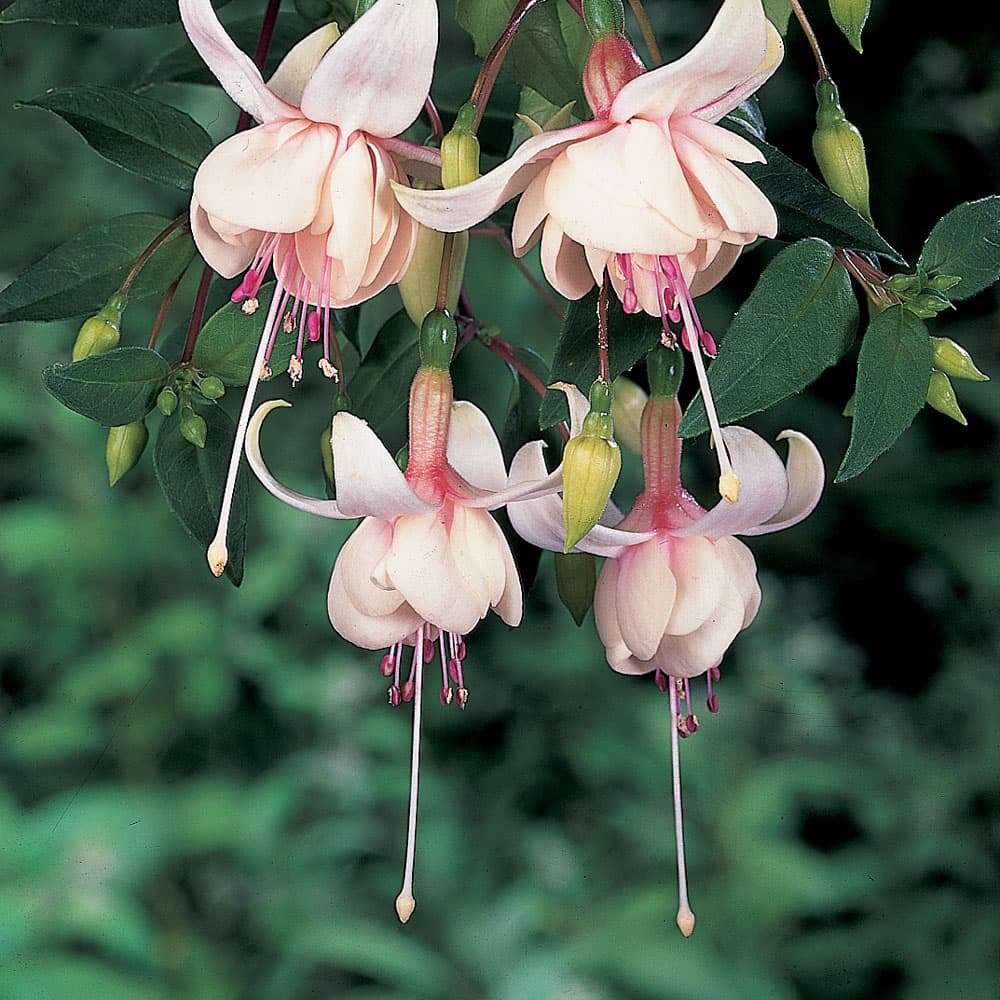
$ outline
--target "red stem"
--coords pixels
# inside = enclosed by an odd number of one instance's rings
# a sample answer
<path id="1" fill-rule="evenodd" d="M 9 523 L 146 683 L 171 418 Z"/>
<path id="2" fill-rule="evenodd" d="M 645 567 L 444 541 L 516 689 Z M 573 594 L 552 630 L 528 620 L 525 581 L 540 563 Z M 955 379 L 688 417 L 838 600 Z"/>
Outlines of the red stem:
<path id="1" fill-rule="evenodd" d="M 185 212 L 174 220 L 151 241 L 136 260 L 119 289 L 119 294 L 126 295 L 138 275 L 145 264 L 153 254 L 174 231 L 183 225 L 187 224 L 189 213 Z"/>
<path id="2" fill-rule="evenodd" d="M 598 319 L 598 330 L 597 343 L 599 367 L 599 377 L 601 381 L 606 383 L 610 381 L 609 371 L 607 314 L 608 306 L 608 279 L 605 273 L 599 294 L 597 307 Z"/>
<path id="3" fill-rule="evenodd" d="M 424 111 L 428 118 L 432 129 L 433 135 L 439 140 L 443 139 L 444 135 L 444 129 L 441 117 L 432 98 L 428 95 L 424 104 Z"/>
<path id="4" fill-rule="evenodd" d="M 178 276 L 165 292 L 151 331 L 147 346 L 149 349 L 153 349 L 156 344 L 164 322 L 176 291 L 184 274 Z"/>

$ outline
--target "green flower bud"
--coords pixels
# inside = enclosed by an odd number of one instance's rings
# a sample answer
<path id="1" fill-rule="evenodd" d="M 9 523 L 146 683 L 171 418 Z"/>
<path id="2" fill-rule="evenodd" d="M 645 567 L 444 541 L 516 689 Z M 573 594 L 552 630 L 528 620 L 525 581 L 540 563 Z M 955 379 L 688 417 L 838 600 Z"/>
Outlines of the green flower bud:
<path id="1" fill-rule="evenodd" d="M 554 553 L 556 582 L 558 595 L 578 626 L 582 625 L 588 611 L 593 603 L 596 585 L 596 565 L 594 556 L 589 553 L 558 553 Z"/>
<path id="2" fill-rule="evenodd" d="M 624 33 L 625 19 L 623 3 L 619 0 L 583 0 L 582 6 L 584 21 L 593 39 L 597 39 L 609 35 L 620 35 Z"/>
<path id="3" fill-rule="evenodd" d="M 459 111 L 454 126 L 441 142 L 441 174 L 443 187 L 447 189 L 463 185 L 479 178 L 480 146 L 473 128 L 476 108 L 467 102 Z"/>
<path id="4" fill-rule="evenodd" d="M 427 314 L 436 307 L 445 235 L 420 224 L 413 258 L 407 271 L 398 286 L 408 316 L 418 328 Z M 462 283 L 469 244 L 469 235 L 467 231 L 454 234 L 448 281 L 447 311 L 453 314 L 456 310 Z"/>
<path id="5" fill-rule="evenodd" d="M 165 416 L 169 417 L 175 412 L 178 402 L 178 397 L 175 391 L 169 387 L 165 387 L 160 392 L 157 397 L 156 405 L 160 412 Z"/>
<path id="6" fill-rule="evenodd" d="M 885 287 L 902 294 L 915 293 L 919 292 L 923 286 L 923 282 L 921 278 L 918 274 L 895 274 L 888 279 L 883 283 Z"/>
<path id="7" fill-rule="evenodd" d="M 580 434 L 569 441 L 564 451 L 563 464 L 563 512 L 566 537 L 564 551 L 568 553 L 596 524 L 604 510 L 621 470 L 621 451 L 614 438 L 614 427 L 611 415 L 612 396 L 611 385 L 598 380 L 593 383 L 590 393 L 591 410 L 585 419 Z"/>
<path id="8" fill-rule="evenodd" d="M 663 398 L 672 399 L 677 397 L 683 373 L 684 363 L 683 351 L 678 347 L 666 348 L 661 345 L 653 348 L 646 356 L 646 367 L 652 395 Z"/>
<path id="9" fill-rule="evenodd" d="M 950 307 L 950 302 L 946 299 L 937 294 L 928 292 L 914 296 L 904 303 L 904 307 L 922 319 L 931 319 Z"/>
<path id="10" fill-rule="evenodd" d="M 939 412 L 951 418 L 963 426 L 967 426 L 968 422 L 960 408 L 949 377 L 938 370 L 931 373 L 929 386 L 926 398 L 927 403 Z"/>
<path id="11" fill-rule="evenodd" d="M 955 287 L 963 280 L 958 276 L 943 274 L 939 274 L 931 278 L 927 283 L 927 287 L 932 291 L 940 293 L 944 293 Z"/>
<path id="12" fill-rule="evenodd" d="M 188 406 L 182 408 L 180 430 L 183 437 L 195 447 L 204 448 L 207 440 L 207 424 L 203 418 Z"/>
<path id="13" fill-rule="evenodd" d="M 816 86 L 817 108 L 817 127 L 812 140 L 814 155 L 823 177 L 830 189 L 839 195 L 867 219 L 871 220 L 869 201 L 869 178 L 863 139 L 858 129 L 847 120 L 839 101 L 838 90 L 833 80 L 823 79 Z"/>
<path id="14" fill-rule="evenodd" d="M 934 368 L 943 373 L 954 378 L 976 381 L 988 381 L 989 377 L 978 369 L 971 356 L 962 346 L 948 338 L 932 337 L 933 351 L 932 363 Z"/>
<path id="15" fill-rule="evenodd" d="M 200 393 L 207 399 L 214 400 L 221 398 L 225 393 L 225 386 L 221 379 L 215 376 L 209 376 L 202 379 L 198 385 Z"/>
<path id="16" fill-rule="evenodd" d="M 76 362 L 89 357 L 106 353 L 117 347 L 120 339 L 120 323 L 126 300 L 122 295 L 114 294 L 96 315 L 84 321 L 77 335 L 72 351 L 72 361 Z"/>
<path id="17" fill-rule="evenodd" d="M 137 464 L 146 446 L 149 436 L 148 431 L 143 421 L 137 421 L 126 425 L 114 426 L 109 429 L 106 446 L 106 461 L 110 486 L 114 487 L 125 474 Z"/>
<path id="18" fill-rule="evenodd" d="M 614 394 L 612 408 L 612 416 L 616 437 L 620 445 L 635 454 L 641 454 L 641 436 L 640 431 L 642 414 L 649 396 L 640 386 L 621 375 L 613 383 Z"/>
<path id="19" fill-rule="evenodd" d="M 445 371 L 449 368 L 457 341 L 457 327 L 453 318 L 448 312 L 441 310 L 434 310 L 426 315 L 420 327 L 419 342 L 421 364 L 426 367 Z"/>

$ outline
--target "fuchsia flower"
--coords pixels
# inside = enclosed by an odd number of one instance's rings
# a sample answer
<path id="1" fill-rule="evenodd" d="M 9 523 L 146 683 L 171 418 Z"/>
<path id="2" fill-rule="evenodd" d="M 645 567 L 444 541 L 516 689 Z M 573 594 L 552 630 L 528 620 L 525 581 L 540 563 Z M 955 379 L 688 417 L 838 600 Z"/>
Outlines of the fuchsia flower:
<path id="1" fill-rule="evenodd" d="M 395 138 L 417 118 L 429 91 L 437 45 L 437 8 L 434 0 L 381 0 L 340 38 L 335 24 L 318 29 L 291 50 L 267 85 L 250 59 L 237 48 L 220 23 L 209 0 L 179 0 L 181 18 L 193 44 L 232 99 L 261 125 L 225 140 L 208 155 L 195 176 L 191 213 L 193 234 L 205 261 L 226 278 L 247 270 L 232 298 L 249 314 L 257 309 L 256 296 L 270 267 L 277 280 L 238 427 L 217 534 L 209 550 L 209 564 L 218 576 L 227 562 L 226 531 L 243 438 L 258 380 L 269 375 L 268 360 L 280 330 L 297 334 L 297 348 L 288 368 L 293 384 L 302 377 L 305 341 L 324 341 L 319 367 L 328 378 L 340 377 L 330 359 L 331 309 L 364 302 L 404 276 L 412 255 L 419 227 L 397 202 L 389 182 L 405 187 L 408 169 L 415 172 L 436 163 L 438 154 Z"/>
<path id="2" fill-rule="evenodd" d="M 690 678 L 707 674 L 709 710 L 718 711 L 712 684 L 719 678 L 719 664 L 736 635 L 754 620 L 761 598 L 753 555 L 734 535 L 762 535 L 789 527 L 804 519 L 816 507 L 825 481 L 822 459 L 812 442 L 797 431 L 785 431 L 780 437 L 789 441 L 787 468 L 764 439 L 742 427 L 727 427 L 722 433 L 742 486 L 737 502 L 722 501 L 706 512 L 683 487 L 680 477 L 681 441 L 676 434 L 681 412 L 676 399 L 653 395 L 644 409 L 641 432 L 645 488 L 624 519 L 613 510 L 575 548 L 606 558 L 595 591 L 595 621 L 610 667 L 624 674 L 654 673 L 660 690 L 670 690 L 674 741 L 698 729 L 697 718 L 691 710 Z M 510 504 L 508 511 L 512 525 L 522 537 L 539 547 L 562 551 L 565 538 L 560 498 L 550 495 Z M 541 442 L 524 445 L 512 462 L 510 482 L 532 481 L 545 471 Z M 694 921 L 687 901 L 680 822 L 679 771 L 675 775 L 681 900 L 677 922 L 689 934 Z M 575 414 L 586 413 L 588 403 L 575 387 L 563 385 Z"/>
<path id="3" fill-rule="evenodd" d="M 732 500 L 738 494 L 699 352 L 715 356 L 714 340 L 703 330 L 692 299 L 715 285 L 731 269 L 744 245 L 777 232 L 776 214 L 765 196 L 732 162 L 760 162 L 764 157 L 751 143 L 716 123 L 770 78 L 784 55 L 780 36 L 764 15 L 761 0 L 726 0 L 704 38 L 681 59 L 647 73 L 625 38 L 611 35 L 595 41 L 584 75 L 596 119 L 529 139 L 504 163 L 471 184 L 446 191 L 396 190 L 401 203 L 419 222 L 445 232 L 468 229 L 522 191 L 511 234 L 516 254 L 521 255 L 541 239 L 541 265 L 550 283 L 566 298 L 579 299 L 608 276 L 627 313 L 643 310 L 662 319 L 666 344 L 673 344 L 677 325 L 684 345 L 691 349 L 718 450 L 724 496 Z"/>
<path id="4" fill-rule="evenodd" d="M 254 472 L 272 495 L 298 509 L 332 519 L 364 518 L 337 556 L 329 588 L 328 609 L 332 626 L 351 643 L 366 649 L 387 649 L 380 666 L 389 681 L 389 703 L 414 702 L 414 765 L 406 872 L 396 911 L 405 923 L 413 909 L 412 876 L 416 806 L 416 785 L 423 667 L 440 654 L 442 704 L 466 705 L 468 694 L 464 672 L 466 637 L 491 608 L 510 626 L 519 624 L 522 613 L 522 589 L 508 543 L 488 510 L 559 488 L 561 470 L 509 487 L 500 445 L 485 415 L 470 402 L 453 401 L 451 380 L 447 370 L 421 366 L 411 386 L 408 465 L 405 474 L 365 422 L 343 411 L 333 418 L 332 431 L 336 500 L 314 499 L 285 488 L 269 471 L 260 452 L 258 430 L 272 408 L 290 405 L 280 400 L 261 405 L 248 428 L 247 455 Z M 413 649 L 408 673 L 402 659 L 407 647 Z"/>

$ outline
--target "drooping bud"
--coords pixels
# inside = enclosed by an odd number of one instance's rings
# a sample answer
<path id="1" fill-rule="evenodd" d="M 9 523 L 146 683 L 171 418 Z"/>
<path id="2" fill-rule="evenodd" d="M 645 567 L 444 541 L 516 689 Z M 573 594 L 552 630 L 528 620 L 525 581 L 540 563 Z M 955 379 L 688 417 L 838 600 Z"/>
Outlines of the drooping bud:
<path id="1" fill-rule="evenodd" d="M 582 0 L 582 10 L 585 23 L 592 37 L 596 40 L 606 36 L 616 34 L 620 35 L 624 33 L 625 16 L 623 3 L 619 0 Z"/>
<path id="2" fill-rule="evenodd" d="M 183 406 L 181 414 L 180 431 L 185 440 L 199 448 L 204 448 L 207 440 L 207 425 L 204 419 L 189 406 Z"/>
<path id="3" fill-rule="evenodd" d="M 157 397 L 156 405 L 160 412 L 165 416 L 169 417 L 174 413 L 178 404 L 178 396 L 174 389 L 170 387 L 164 387 L 160 392 Z"/>
<path id="4" fill-rule="evenodd" d="M 932 371 L 926 398 L 926 402 L 937 411 L 951 418 L 963 426 L 967 426 L 968 422 L 960 408 L 950 380 L 947 375 L 939 371 Z"/>
<path id="5" fill-rule="evenodd" d="M 407 315 L 419 327 L 427 314 L 436 307 L 445 235 L 419 224 L 417 240 L 410 266 L 398 286 Z M 469 235 L 467 231 L 454 234 L 448 278 L 447 311 L 453 315 L 456 311 L 462 283 L 469 244 Z"/>
<path id="6" fill-rule="evenodd" d="M 125 296 L 115 293 L 98 313 L 84 322 L 78 333 L 72 349 L 72 361 L 76 362 L 89 357 L 106 353 L 117 347 L 120 339 L 120 323 L 125 304 Z"/>
<path id="7" fill-rule="evenodd" d="M 591 409 L 584 421 L 580 434 L 570 440 L 565 449 L 563 460 L 563 512 L 566 538 L 564 552 L 568 553 L 597 523 L 606 506 L 621 469 L 621 451 L 614 437 L 614 427 L 611 415 L 612 391 L 610 384 L 597 380 L 591 385 L 590 396 Z"/>
<path id="8" fill-rule="evenodd" d="M 817 126 L 812 139 L 814 155 L 823 177 L 830 189 L 839 195 L 867 219 L 871 220 L 869 201 L 869 179 L 864 142 L 860 132 L 846 117 L 839 100 L 838 88 L 831 79 L 821 79 L 816 86 L 817 110 L 816 118 Z"/>
<path id="9" fill-rule="evenodd" d="M 422 366 L 442 371 L 448 371 L 457 341 L 457 327 L 450 313 L 443 310 L 433 310 L 426 315 L 420 327 L 419 346 Z"/>
<path id="10" fill-rule="evenodd" d="M 932 363 L 934 368 L 943 373 L 954 378 L 976 381 L 989 381 L 989 376 L 979 370 L 968 351 L 951 339 L 932 337 L 933 351 Z"/>
<path id="11" fill-rule="evenodd" d="M 647 71 L 641 59 L 627 38 L 621 34 L 609 34 L 598 38 L 594 41 L 586 62 L 583 74 L 583 88 L 595 119 L 607 119 L 616 96 L 625 85 Z"/>
<path id="12" fill-rule="evenodd" d="M 646 357 L 647 375 L 652 396 L 675 400 L 679 390 L 684 368 L 684 353 L 679 347 L 667 348 L 661 344 L 651 350 Z"/>
<path id="13" fill-rule="evenodd" d="M 648 398 L 647 394 L 638 384 L 620 375 L 613 383 L 613 394 L 612 415 L 616 439 L 620 445 L 635 454 L 641 453 L 641 437 L 640 430 L 642 413 Z"/>
<path id="14" fill-rule="evenodd" d="M 109 428 L 106 446 L 106 461 L 110 486 L 114 487 L 125 474 L 137 464 L 146 446 L 149 436 L 144 420 Z"/>
<path id="15" fill-rule="evenodd" d="M 473 128 L 476 111 L 474 105 L 467 103 L 459 111 L 454 126 L 441 142 L 441 175 L 443 187 L 447 189 L 460 186 L 475 180 L 479 177 L 480 144 Z"/>
<path id="16" fill-rule="evenodd" d="M 202 396 L 210 400 L 215 400 L 221 398 L 225 393 L 225 386 L 221 379 L 216 376 L 209 376 L 202 379 L 198 384 L 198 388 Z"/>

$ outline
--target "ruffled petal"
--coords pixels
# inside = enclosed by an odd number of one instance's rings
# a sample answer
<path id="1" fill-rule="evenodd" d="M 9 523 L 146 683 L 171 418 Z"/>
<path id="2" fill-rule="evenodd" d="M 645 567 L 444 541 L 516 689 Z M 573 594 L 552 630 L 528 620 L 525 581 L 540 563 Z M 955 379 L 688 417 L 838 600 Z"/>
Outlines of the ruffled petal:
<path id="1" fill-rule="evenodd" d="M 689 283 L 689 291 L 693 297 L 707 293 L 728 275 L 737 261 L 743 249 L 742 245 L 727 243 L 722 243 L 718 250 L 704 268 L 696 271 Z M 684 265 L 682 260 L 681 265 L 683 271 Z"/>
<path id="2" fill-rule="evenodd" d="M 567 299 L 576 300 L 583 297 L 594 285 L 594 279 L 588 267 L 586 257 L 582 246 L 565 235 L 554 218 L 550 217 L 544 225 L 541 246 L 541 262 L 544 274 L 554 289 Z"/>
<path id="3" fill-rule="evenodd" d="M 204 260 L 218 273 L 224 277 L 231 278 L 243 272 L 252 261 L 263 235 L 259 230 L 245 229 L 240 236 L 221 233 L 213 223 L 211 218 L 194 198 L 192 197 L 190 213 L 192 235 Z"/>
<path id="4" fill-rule="evenodd" d="M 779 435 L 779 440 L 787 439 L 790 443 L 786 468 L 788 491 L 786 500 L 780 511 L 764 523 L 756 527 L 743 531 L 744 535 L 759 535 L 781 530 L 798 523 L 811 513 L 819 501 L 825 483 L 825 472 L 822 457 L 814 444 L 804 435 L 794 430 L 786 430 Z"/>
<path id="5" fill-rule="evenodd" d="M 761 590 L 757 580 L 755 560 L 752 553 L 744 543 L 731 536 L 716 540 L 716 551 L 720 559 L 725 565 L 726 576 L 738 592 L 744 605 L 744 616 L 741 629 L 745 629 L 754 619 L 759 609 L 761 601 Z"/>
<path id="6" fill-rule="evenodd" d="M 299 110 L 281 99 L 266 86 L 259 71 L 251 59 L 236 46 L 221 24 L 209 0 L 179 0 L 180 17 L 191 42 L 210 70 L 235 103 L 259 122 L 268 122 L 283 118 L 297 117 Z"/>
<path id="7" fill-rule="evenodd" d="M 739 496 L 735 504 L 723 500 L 689 525 L 673 530 L 672 534 L 681 537 L 704 535 L 713 538 L 746 533 L 761 525 L 783 508 L 788 494 L 788 482 L 784 467 L 774 449 L 755 433 L 745 428 L 733 426 L 722 429 L 723 437 L 731 458 L 733 468 L 740 482 Z"/>
<path id="8" fill-rule="evenodd" d="M 507 540 L 498 524 L 490 518 L 498 538 L 498 543 L 504 566 L 505 580 L 504 587 L 499 599 L 494 605 L 495 613 L 508 625 L 514 627 L 520 624 L 523 612 L 523 590 L 515 562 Z"/>
<path id="9" fill-rule="evenodd" d="M 356 289 L 361 283 L 372 251 L 373 237 L 374 179 L 372 158 L 364 137 L 358 136 L 337 160 L 329 176 L 325 189 L 330 201 L 333 223 L 327 238 L 327 253 L 340 261 L 343 269 L 343 280 L 347 288 Z"/>
<path id="10" fill-rule="evenodd" d="M 334 476 L 338 506 L 342 516 L 355 517 L 369 515 L 388 519 L 403 514 L 421 514 L 433 511 L 434 507 L 419 499 L 410 488 L 395 461 L 366 422 L 349 413 L 341 412 L 334 416 L 332 426 L 332 446 L 334 458 Z"/>
<path id="11" fill-rule="evenodd" d="M 665 634 L 684 635 L 694 631 L 705 623 L 717 605 L 727 584 L 723 565 L 716 552 L 715 544 L 704 536 L 687 539 L 674 539 L 671 549 L 671 566 L 677 581 L 677 594 L 669 620 L 664 630 Z"/>
<path id="12" fill-rule="evenodd" d="M 342 513 L 336 501 L 313 498 L 289 489 L 281 484 L 270 472 L 262 456 L 259 441 L 260 426 L 267 415 L 273 409 L 292 406 L 284 400 L 273 400 L 260 405 L 255 412 L 248 424 L 245 441 L 245 450 L 250 466 L 264 487 L 276 498 L 297 509 L 323 517 L 334 519 L 347 519 L 356 515 Z"/>
<path id="13" fill-rule="evenodd" d="M 336 147 L 336 131 L 298 119 L 259 127 L 234 135 L 213 149 L 200 166 L 194 180 L 194 196 L 209 215 L 264 232 L 293 233 L 308 227 L 317 213 L 325 178 Z"/>
<path id="14" fill-rule="evenodd" d="M 682 636 L 665 635 L 655 657 L 655 665 L 672 676 L 686 678 L 698 676 L 714 666 L 719 664 L 734 639 L 741 629 L 744 616 L 744 606 L 736 589 L 727 583 L 719 602 L 702 625 L 692 632 Z"/>
<path id="15" fill-rule="evenodd" d="M 489 420 L 479 408 L 467 401 L 456 401 L 452 405 L 447 444 L 447 458 L 452 467 L 470 484 L 480 489 L 495 492 L 502 490 L 507 484 L 507 475 L 500 444 Z"/>
<path id="16" fill-rule="evenodd" d="M 514 217 L 511 234 L 512 245 L 516 255 L 521 256 L 534 244 L 538 237 L 540 229 L 548 213 L 544 198 L 546 175 L 544 169 L 526 187 L 518 204 Z"/>
<path id="17" fill-rule="evenodd" d="M 482 614 L 499 601 L 503 593 L 506 582 L 506 571 L 502 552 L 491 515 L 482 510 L 462 507 L 456 504 L 449 533 L 454 562 L 472 589 L 483 598 Z"/>
<path id="18" fill-rule="evenodd" d="M 678 582 L 658 542 L 653 540 L 628 550 L 619 560 L 619 570 L 616 591 L 616 612 L 623 642 L 638 660 L 648 660 L 656 653 L 673 610 L 678 590 Z"/>
<path id="19" fill-rule="evenodd" d="M 398 201 L 407 212 L 424 225 L 442 232 L 459 232 L 479 223 L 507 201 L 525 189 L 549 161 L 568 145 L 607 130 L 607 122 L 587 122 L 570 128 L 544 133 L 523 143 L 509 158 L 484 176 L 468 184 L 448 190 L 426 191 L 394 185 Z"/>
<path id="20" fill-rule="evenodd" d="M 303 113 L 313 120 L 334 123 L 348 132 L 360 130 L 376 136 L 393 137 L 404 131 L 418 116 L 429 91 L 437 46 L 438 14 L 436 0 L 380 0 L 348 29 L 319 65 L 304 89 L 301 104 Z"/>
<path id="21" fill-rule="evenodd" d="M 373 616 L 383 616 L 395 612 L 404 602 L 403 596 L 394 589 L 385 589 L 376 582 L 376 569 L 387 553 L 391 545 L 393 534 L 392 522 L 377 518 L 370 517 L 362 520 L 343 546 L 337 558 L 335 571 L 340 573 L 344 590 L 354 606 Z"/>
<path id="22" fill-rule="evenodd" d="M 607 663 L 617 672 L 629 675 L 641 675 L 653 670 L 656 664 L 641 661 L 633 656 L 623 639 L 618 619 L 617 589 L 620 569 L 619 561 L 615 559 L 608 559 L 603 566 L 597 581 L 594 602 L 595 624 L 600 638 L 605 648 Z"/>
<path id="23" fill-rule="evenodd" d="M 278 97 L 296 107 L 300 105 L 305 86 L 323 57 L 340 35 L 339 27 L 334 22 L 318 28 L 305 37 L 292 48 L 278 66 L 275 72 L 268 81 L 267 86 Z"/>

